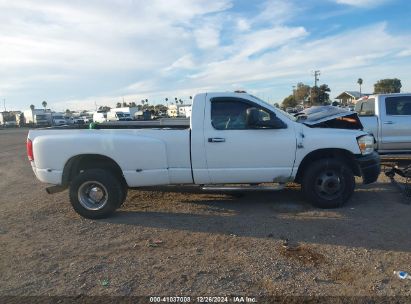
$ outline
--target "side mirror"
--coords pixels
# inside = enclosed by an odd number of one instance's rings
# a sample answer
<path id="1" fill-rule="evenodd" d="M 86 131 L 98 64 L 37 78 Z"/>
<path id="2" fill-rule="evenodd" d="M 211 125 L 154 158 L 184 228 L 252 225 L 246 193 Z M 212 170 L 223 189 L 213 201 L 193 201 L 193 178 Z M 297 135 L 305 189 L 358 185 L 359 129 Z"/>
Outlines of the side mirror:
<path id="1" fill-rule="evenodd" d="M 263 120 L 262 115 L 262 111 L 254 107 L 250 108 L 248 108 L 246 114 L 246 122 L 248 127 L 257 129 L 261 128 L 278 129 L 286 128 L 286 124 L 283 121 L 276 117 L 275 113 L 270 113 L 270 115 L 269 119 L 265 120 Z"/>

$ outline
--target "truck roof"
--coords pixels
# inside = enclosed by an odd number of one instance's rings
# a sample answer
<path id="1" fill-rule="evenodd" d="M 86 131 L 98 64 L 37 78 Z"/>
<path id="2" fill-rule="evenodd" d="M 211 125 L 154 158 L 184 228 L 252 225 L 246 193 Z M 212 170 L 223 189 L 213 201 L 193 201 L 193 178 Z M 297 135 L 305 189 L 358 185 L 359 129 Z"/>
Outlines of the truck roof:
<path id="1" fill-rule="evenodd" d="M 390 93 L 378 94 L 374 94 L 370 95 L 366 98 L 363 98 L 367 96 L 363 96 L 362 98 L 359 99 L 375 98 L 378 96 L 398 96 L 411 95 L 411 93 L 407 92 L 404 92 L 400 93 Z"/>

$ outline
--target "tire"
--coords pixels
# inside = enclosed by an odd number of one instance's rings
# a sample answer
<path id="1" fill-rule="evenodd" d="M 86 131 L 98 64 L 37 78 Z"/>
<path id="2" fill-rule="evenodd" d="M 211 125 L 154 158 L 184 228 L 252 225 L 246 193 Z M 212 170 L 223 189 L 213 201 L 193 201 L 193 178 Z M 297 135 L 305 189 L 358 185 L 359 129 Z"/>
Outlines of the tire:
<path id="1" fill-rule="evenodd" d="M 121 180 L 109 171 L 101 169 L 89 169 L 82 172 L 73 179 L 70 185 L 69 194 L 71 203 L 75 211 L 83 217 L 91 219 L 97 219 L 106 218 L 112 214 L 121 204 L 125 198 L 124 189 Z"/>
<path id="2" fill-rule="evenodd" d="M 122 192 L 121 194 L 122 196 L 120 200 L 119 207 L 121 207 L 124 203 L 127 197 L 128 193 L 128 186 L 126 182 L 124 180 L 122 183 L 121 181 L 122 188 Z"/>
<path id="3" fill-rule="evenodd" d="M 326 209 L 337 208 L 342 206 L 353 194 L 355 186 L 355 178 L 351 169 L 342 161 L 333 159 L 317 160 L 308 166 L 302 180 L 302 192 L 306 198 L 313 206 Z"/>

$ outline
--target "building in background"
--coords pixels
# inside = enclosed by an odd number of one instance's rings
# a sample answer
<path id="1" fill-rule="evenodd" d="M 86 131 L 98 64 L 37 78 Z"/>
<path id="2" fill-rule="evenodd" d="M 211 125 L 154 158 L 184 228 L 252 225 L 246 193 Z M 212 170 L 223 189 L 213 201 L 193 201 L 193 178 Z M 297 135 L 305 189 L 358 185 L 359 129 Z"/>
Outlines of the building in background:
<path id="1" fill-rule="evenodd" d="M 167 114 L 170 117 L 191 117 L 191 107 L 193 106 L 186 104 L 179 104 L 175 105 L 173 104 L 168 107 Z"/>
<path id="2" fill-rule="evenodd" d="M 367 94 L 361 93 L 357 91 L 344 91 L 336 97 L 334 98 L 338 100 L 339 100 L 340 104 L 343 105 L 355 105 L 356 101 L 361 97 L 370 95 L 371 94 Z"/>
<path id="3" fill-rule="evenodd" d="M 177 117 L 178 115 L 178 107 L 177 105 L 171 104 L 172 105 L 168 106 L 167 112 L 167 116 L 172 117 Z"/>
<path id="4" fill-rule="evenodd" d="M 181 105 L 178 109 L 179 117 L 183 117 L 190 118 L 191 116 L 192 106 L 190 105 Z"/>

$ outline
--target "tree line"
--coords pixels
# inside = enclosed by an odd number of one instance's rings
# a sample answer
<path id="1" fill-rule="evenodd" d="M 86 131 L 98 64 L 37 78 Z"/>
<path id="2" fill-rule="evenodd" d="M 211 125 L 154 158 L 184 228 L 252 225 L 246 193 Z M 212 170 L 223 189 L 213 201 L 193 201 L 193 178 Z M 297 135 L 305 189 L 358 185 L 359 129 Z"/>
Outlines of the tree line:
<path id="1" fill-rule="evenodd" d="M 291 107 L 293 108 L 300 104 L 311 106 L 314 105 L 318 105 L 326 103 L 330 100 L 329 95 L 331 90 L 327 84 L 322 84 L 319 86 L 315 86 L 311 87 L 301 82 L 300 81 L 293 90 L 293 94 L 290 95 L 283 100 L 282 105 L 284 108 Z"/>
<path id="2" fill-rule="evenodd" d="M 284 108 L 291 107 L 293 108 L 301 104 L 305 106 L 321 105 L 330 104 L 331 102 L 329 96 L 331 90 L 327 84 L 323 84 L 319 86 L 315 86 L 311 87 L 301 82 L 300 81 L 293 90 L 293 94 L 289 95 L 282 101 L 282 105 Z M 400 93 L 400 91 L 402 86 L 401 81 L 402 80 L 395 78 L 391 79 L 382 79 L 378 81 L 374 84 L 374 94 Z M 360 95 L 362 94 L 363 79 L 359 78 L 356 83 L 359 85 Z"/>

